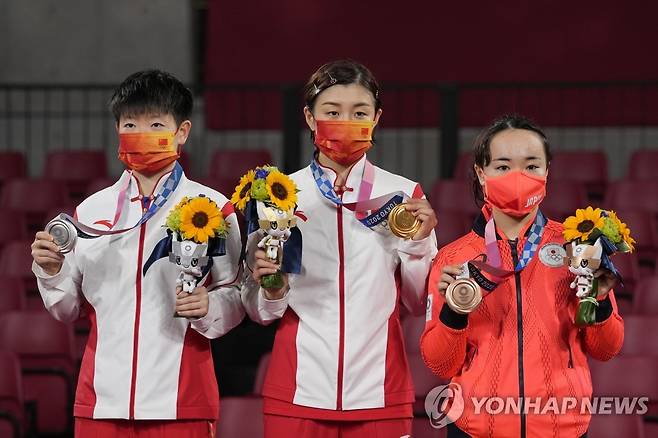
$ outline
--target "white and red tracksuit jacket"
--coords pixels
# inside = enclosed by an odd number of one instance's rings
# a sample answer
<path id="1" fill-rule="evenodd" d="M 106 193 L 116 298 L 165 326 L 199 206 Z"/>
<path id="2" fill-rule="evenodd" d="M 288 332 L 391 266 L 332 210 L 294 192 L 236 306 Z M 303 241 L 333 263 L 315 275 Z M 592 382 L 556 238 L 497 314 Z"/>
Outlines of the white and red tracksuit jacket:
<path id="1" fill-rule="evenodd" d="M 317 188 L 309 166 L 291 175 L 299 190 L 297 204 L 305 217 L 297 221 L 303 237 L 302 270 L 300 275 L 289 274 L 289 291 L 281 300 L 267 300 L 247 268 L 242 291 L 242 299 L 248 314 L 255 321 L 266 324 L 281 318 L 263 391 L 265 399 L 265 413 L 298 417 L 342 420 L 351 419 L 359 420 L 410 417 L 414 393 L 405 353 L 400 322 L 400 302 L 415 314 L 423 314 L 426 298 L 426 281 L 436 250 L 435 234 L 421 241 L 403 240 L 392 235 L 370 230 L 358 221 L 353 212 L 326 199 Z M 424 196 L 418 184 L 376 167 L 372 198 L 400 190 L 416 198 Z M 354 165 L 348 176 L 342 200 L 346 203 L 356 202 L 366 157 Z M 253 266 L 253 254 L 258 233 L 249 236 L 247 265 Z M 335 182 L 336 174 L 332 169 L 323 168 L 331 182 Z"/>
<path id="2" fill-rule="evenodd" d="M 235 283 L 238 276 L 241 247 L 239 228 L 232 206 L 222 194 L 188 179 L 183 175 L 178 186 L 161 209 L 142 226 L 122 234 L 91 239 L 79 239 L 73 252 L 66 255 L 64 265 L 58 274 L 49 277 L 36 263 L 33 267 L 45 307 L 58 320 L 69 322 L 86 313 L 90 319 L 91 330 L 82 361 L 74 408 L 74 416 L 101 419 L 216 419 L 219 411 L 219 397 L 208 338 L 220 337 L 238 324 L 244 316 L 239 290 Z M 170 210 L 185 196 L 190 197 L 205 194 L 221 207 L 230 226 L 226 244 L 226 255 L 213 258 L 212 269 L 200 283 L 209 287 L 209 311 L 205 317 L 195 320 L 174 317 L 175 299 L 175 282 L 180 270 L 162 251 L 154 251 L 156 244 L 167 236 L 163 223 Z M 125 171 L 119 181 L 112 186 L 96 193 L 80 204 L 76 211 L 77 219 L 85 224 L 100 228 L 111 226 L 120 189 L 125 178 L 133 178 L 130 185 L 130 196 L 115 229 L 127 228 L 137 223 L 142 215 L 142 201 L 136 179 Z M 155 194 L 170 174 L 165 174 L 154 189 Z M 144 271 L 144 267 L 152 256 L 157 260 Z"/>

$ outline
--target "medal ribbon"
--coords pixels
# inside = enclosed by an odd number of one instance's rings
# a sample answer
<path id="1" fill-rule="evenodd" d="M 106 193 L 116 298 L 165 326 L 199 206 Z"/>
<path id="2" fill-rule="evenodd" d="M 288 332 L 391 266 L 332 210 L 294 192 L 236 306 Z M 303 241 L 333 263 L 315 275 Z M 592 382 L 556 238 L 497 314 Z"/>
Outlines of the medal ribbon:
<path id="1" fill-rule="evenodd" d="M 491 284 L 497 285 L 506 278 L 514 274 L 523 270 L 532 259 L 538 250 L 544 231 L 547 221 L 546 217 L 538 210 L 537 214 L 531 227 L 520 257 L 517 264 L 513 270 L 507 270 L 502 268 L 502 261 L 497 241 L 495 226 L 493 215 L 488 221 L 485 228 L 485 236 L 486 260 L 471 260 L 469 263 L 469 270 L 473 279 L 485 289 L 488 290 Z M 491 276 L 492 280 L 486 278 L 481 271 L 487 272 Z"/>
<path id="2" fill-rule="evenodd" d="M 393 208 L 405 201 L 409 197 L 404 193 L 399 191 L 380 196 L 376 198 L 370 199 L 372 192 L 374 180 L 374 166 L 366 159 L 363 174 L 359 190 L 357 203 L 344 203 L 336 193 L 333 185 L 317 161 L 313 159 L 310 165 L 315 182 L 318 189 L 323 196 L 334 203 L 355 212 L 356 218 L 365 226 L 371 229 L 375 229 L 379 225 L 386 226 L 388 215 Z"/>
<path id="3" fill-rule="evenodd" d="M 120 229 L 114 229 L 123 211 L 132 179 L 131 171 L 122 186 L 118 196 L 116 209 L 112 225 L 110 230 L 102 230 L 83 224 L 69 215 L 63 213 L 59 215 L 59 218 L 70 222 L 78 229 L 80 237 L 87 238 L 93 238 L 105 235 L 111 235 L 120 234 L 129 231 L 138 227 L 145 223 L 158 212 L 161 207 L 166 203 L 169 197 L 176 189 L 182 177 L 183 170 L 178 161 L 174 168 L 156 195 L 154 196 L 149 208 L 142 216 L 138 222 L 132 227 Z"/>

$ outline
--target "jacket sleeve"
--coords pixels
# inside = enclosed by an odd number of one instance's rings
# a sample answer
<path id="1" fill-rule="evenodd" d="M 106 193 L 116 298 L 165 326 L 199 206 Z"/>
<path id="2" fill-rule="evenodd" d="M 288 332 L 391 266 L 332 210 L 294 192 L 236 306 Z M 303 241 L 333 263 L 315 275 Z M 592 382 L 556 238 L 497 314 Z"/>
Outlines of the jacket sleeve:
<path id="1" fill-rule="evenodd" d="M 428 285 L 428 299 L 426 315 L 426 326 L 420 341 L 421 355 L 426 365 L 439 377 L 447 379 L 453 377 L 463 366 L 466 356 L 468 316 L 456 313 L 446 304 L 443 296 L 438 290 L 438 285 L 441 275 L 441 268 L 448 263 L 442 252 L 440 252 L 431 269 Z"/>
<path id="2" fill-rule="evenodd" d="M 208 313 L 204 317 L 192 321 L 191 326 L 201 334 L 210 339 L 222 336 L 241 322 L 244 317 L 244 311 L 240 298 L 239 286 L 241 243 L 239 226 L 236 215 L 230 207 L 225 206 L 223 210 L 229 209 L 225 216 L 226 220 L 229 225 L 229 233 L 226 239 L 226 252 L 224 256 L 213 257 L 213 264 L 211 270 L 211 283 L 208 287 L 209 291 Z"/>
<path id="3" fill-rule="evenodd" d="M 624 336 L 624 325 L 623 320 L 619 314 L 613 290 L 610 292 L 607 297 L 599 302 L 599 305 L 596 310 L 596 323 L 584 329 L 584 345 L 585 351 L 595 359 L 602 361 L 606 361 L 616 356 L 622 348 Z"/>
<path id="4" fill-rule="evenodd" d="M 71 322 L 76 320 L 80 316 L 81 306 L 84 301 L 81 288 L 82 280 L 82 275 L 76 262 L 75 252 L 70 252 L 65 255 L 65 259 L 61 269 L 56 275 L 49 275 L 39 266 L 34 261 L 32 265 L 32 270 L 37 279 L 37 285 L 45 307 L 50 314 L 59 321 L 66 322 Z"/>
<path id="5" fill-rule="evenodd" d="M 418 241 L 400 239 L 398 250 L 398 254 L 400 259 L 401 295 L 402 304 L 414 315 L 421 315 L 426 308 L 427 286 L 427 280 L 433 260 L 437 253 L 437 244 L 435 232 L 433 229 L 429 237 Z M 419 184 L 414 192 L 414 198 L 425 198 Z"/>
<path id="6" fill-rule="evenodd" d="M 260 233 L 254 232 L 247 238 L 247 250 L 243 269 L 244 273 L 241 294 L 242 303 L 247 313 L 252 320 L 262 325 L 268 325 L 274 321 L 282 317 L 288 307 L 290 291 L 286 290 L 282 298 L 275 300 L 269 300 L 265 298 L 263 289 L 260 286 L 252 277 L 252 268 L 254 261 L 253 255 L 257 248 L 257 244 L 260 237 Z"/>

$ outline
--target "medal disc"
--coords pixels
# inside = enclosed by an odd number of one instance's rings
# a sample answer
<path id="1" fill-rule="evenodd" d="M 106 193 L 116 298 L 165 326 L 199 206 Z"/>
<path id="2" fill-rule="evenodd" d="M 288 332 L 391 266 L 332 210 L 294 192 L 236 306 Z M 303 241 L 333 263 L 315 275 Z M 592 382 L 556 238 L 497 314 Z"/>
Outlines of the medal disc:
<path id="1" fill-rule="evenodd" d="M 456 312 L 462 314 L 468 314 L 477 308 L 482 299 L 482 295 L 480 287 L 475 281 L 469 278 L 463 278 L 457 280 L 448 286 L 445 297 L 447 304 Z"/>
<path id="2" fill-rule="evenodd" d="M 58 245 L 62 254 L 72 251 L 75 246 L 77 239 L 77 231 L 73 224 L 67 221 L 57 218 L 51 221 L 46 225 L 45 230 L 48 233 L 53 237 L 54 243 Z"/>
<path id="3" fill-rule="evenodd" d="M 420 229 L 421 223 L 412 213 L 407 211 L 404 206 L 406 204 L 399 204 L 390 211 L 388 218 L 388 224 L 392 233 L 397 236 L 404 239 L 411 239 L 416 233 Z"/>

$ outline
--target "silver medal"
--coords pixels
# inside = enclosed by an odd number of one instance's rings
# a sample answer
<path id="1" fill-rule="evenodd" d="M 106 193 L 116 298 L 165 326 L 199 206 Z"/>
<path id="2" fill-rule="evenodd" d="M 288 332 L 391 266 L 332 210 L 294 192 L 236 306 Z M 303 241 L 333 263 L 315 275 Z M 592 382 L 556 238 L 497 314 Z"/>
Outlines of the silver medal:
<path id="1" fill-rule="evenodd" d="M 77 230 L 72 223 L 59 217 L 57 217 L 49 222 L 45 227 L 45 231 L 53 237 L 55 245 L 56 243 L 60 249 L 60 253 L 64 254 L 73 250 L 77 241 L 78 233 L 77 235 Z"/>

